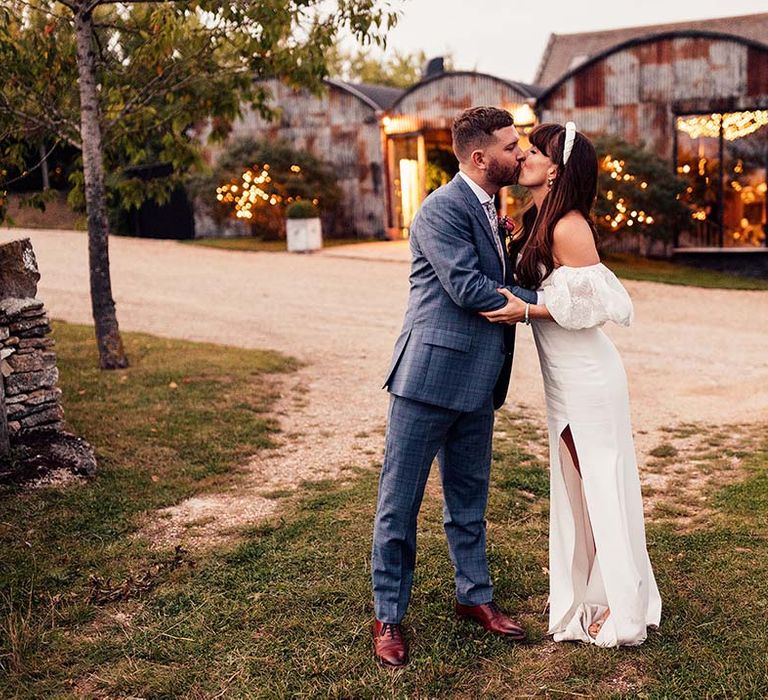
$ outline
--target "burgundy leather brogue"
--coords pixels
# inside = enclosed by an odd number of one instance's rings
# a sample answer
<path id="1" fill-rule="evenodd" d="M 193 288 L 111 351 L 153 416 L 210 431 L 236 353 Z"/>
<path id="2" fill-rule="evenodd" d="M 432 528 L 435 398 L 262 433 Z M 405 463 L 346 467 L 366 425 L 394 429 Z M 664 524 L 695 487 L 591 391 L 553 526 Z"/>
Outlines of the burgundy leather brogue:
<path id="1" fill-rule="evenodd" d="M 460 618 L 473 620 L 477 622 L 488 631 L 505 637 L 513 641 L 523 641 L 527 637 L 524 629 L 496 606 L 494 602 L 473 606 L 465 606 L 456 601 L 455 606 L 456 615 Z"/>
<path id="2" fill-rule="evenodd" d="M 408 659 L 407 647 L 400 624 L 385 623 L 375 620 L 373 624 L 373 643 L 375 656 L 382 665 L 389 668 L 398 668 L 407 665 Z"/>

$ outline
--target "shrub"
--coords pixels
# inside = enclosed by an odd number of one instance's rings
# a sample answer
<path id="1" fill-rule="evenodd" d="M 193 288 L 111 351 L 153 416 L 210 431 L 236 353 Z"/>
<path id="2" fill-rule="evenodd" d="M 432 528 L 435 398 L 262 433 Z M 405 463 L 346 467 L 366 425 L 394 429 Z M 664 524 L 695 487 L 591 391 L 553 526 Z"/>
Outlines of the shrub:
<path id="1" fill-rule="evenodd" d="M 299 200 L 293 202 L 285 208 L 285 216 L 289 219 L 307 219 L 316 218 L 319 216 L 319 212 L 316 206 L 311 202 L 307 200 Z"/>
<path id="2" fill-rule="evenodd" d="M 687 182 L 674 173 L 670 163 L 640 145 L 631 144 L 616 137 L 605 136 L 596 140 L 595 145 L 599 160 L 598 196 L 595 207 L 595 221 L 601 238 L 605 240 L 624 234 L 640 234 L 655 240 L 667 242 L 674 240 L 676 233 L 687 226 L 690 219 L 690 211 L 685 200 Z"/>
<path id="3" fill-rule="evenodd" d="M 252 139 L 240 139 L 233 142 L 222 155 L 212 173 L 195 181 L 195 188 L 198 204 L 203 206 L 215 221 L 222 222 L 230 217 L 249 224 L 252 235 L 268 239 L 276 239 L 285 235 L 286 208 L 299 200 L 316 208 L 323 221 L 325 230 L 333 230 L 333 222 L 340 212 L 341 192 L 331 167 L 308 152 L 298 150 L 284 141 L 259 141 Z"/>

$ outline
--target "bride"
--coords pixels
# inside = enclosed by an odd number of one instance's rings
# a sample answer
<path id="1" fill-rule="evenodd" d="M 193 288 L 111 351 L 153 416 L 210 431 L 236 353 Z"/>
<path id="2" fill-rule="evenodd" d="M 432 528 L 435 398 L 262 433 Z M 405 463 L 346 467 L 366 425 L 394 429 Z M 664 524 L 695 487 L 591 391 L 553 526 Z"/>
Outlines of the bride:
<path id="1" fill-rule="evenodd" d="M 629 326 L 634 311 L 628 294 L 613 273 L 599 261 L 590 213 L 596 194 L 598 165 L 595 149 L 570 121 L 567 125 L 541 124 L 530 133 L 531 146 L 522 162 L 519 183 L 531 190 L 534 206 L 525 214 L 523 233 L 513 246 L 519 252 L 516 272 L 519 285 L 539 290 L 539 305 L 531 305 L 515 300 L 517 318 L 532 325 L 544 381 L 548 420 L 551 474 L 549 634 L 557 641 L 578 640 L 606 647 L 641 644 L 647 637 L 647 626 L 659 626 L 661 602 L 646 548 L 641 491 L 634 451 L 626 376 L 619 353 L 600 327 L 607 321 Z M 482 313 L 491 322 L 510 322 L 509 310 Z M 516 299 L 507 290 L 499 290 L 512 301 Z"/>

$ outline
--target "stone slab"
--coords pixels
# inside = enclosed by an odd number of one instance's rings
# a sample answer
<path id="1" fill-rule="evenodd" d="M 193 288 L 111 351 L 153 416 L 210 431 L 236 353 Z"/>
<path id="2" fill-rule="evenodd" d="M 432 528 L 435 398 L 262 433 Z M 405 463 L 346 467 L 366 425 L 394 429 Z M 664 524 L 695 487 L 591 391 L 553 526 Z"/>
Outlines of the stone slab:
<path id="1" fill-rule="evenodd" d="M 55 421 L 59 421 L 63 419 L 63 409 L 57 405 L 46 410 L 23 417 L 18 421 L 22 428 L 29 428 L 43 425 Z"/>
<path id="2" fill-rule="evenodd" d="M 14 316 L 28 314 L 38 315 L 44 310 L 44 305 L 42 301 L 34 298 L 26 297 L 22 298 L 14 297 L 0 299 L 0 315 L 4 315 L 13 318 Z"/>
<path id="3" fill-rule="evenodd" d="M 0 299 L 17 298 L 34 298 L 37 293 L 37 285 L 40 275 L 35 255 L 29 237 L 0 245 Z"/>
<path id="4" fill-rule="evenodd" d="M 7 362 L 11 367 L 14 372 L 24 372 L 39 371 L 55 367 L 56 363 L 56 357 L 55 353 L 49 352 L 39 352 L 16 354 L 8 358 Z"/>
<path id="5" fill-rule="evenodd" d="M 40 371 L 21 373 L 12 373 L 6 380 L 6 393 L 9 395 L 20 393 L 28 393 L 35 390 L 46 387 L 54 387 L 58 379 L 58 369 L 54 367 Z"/>

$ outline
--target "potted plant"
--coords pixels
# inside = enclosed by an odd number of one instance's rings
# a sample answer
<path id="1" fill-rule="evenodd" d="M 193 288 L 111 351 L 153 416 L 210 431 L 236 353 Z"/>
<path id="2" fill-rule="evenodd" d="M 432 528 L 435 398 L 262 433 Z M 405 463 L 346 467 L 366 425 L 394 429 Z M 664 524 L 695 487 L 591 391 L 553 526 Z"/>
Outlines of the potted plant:
<path id="1" fill-rule="evenodd" d="M 322 235 L 321 222 L 318 209 L 313 205 L 311 201 L 298 199 L 286 207 L 286 226 L 287 248 L 289 252 L 308 252 L 322 249 Z"/>

